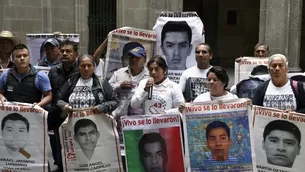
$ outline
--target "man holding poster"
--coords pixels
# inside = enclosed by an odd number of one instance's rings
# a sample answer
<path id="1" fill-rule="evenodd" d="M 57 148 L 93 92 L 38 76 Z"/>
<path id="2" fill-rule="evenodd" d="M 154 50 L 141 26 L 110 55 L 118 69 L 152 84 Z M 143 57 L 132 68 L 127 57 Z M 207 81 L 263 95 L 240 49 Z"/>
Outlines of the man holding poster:
<path id="1" fill-rule="evenodd" d="M 294 124 L 290 122 L 282 120 L 275 120 L 270 122 L 266 125 L 266 126 L 263 133 L 263 148 L 265 151 L 267 159 L 268 164 L 269 164 L 291 168 L 292 168 L 293 165 L 296 157 L 300 154 L 301 144 L 300 146 L 301 137 L 301 133 L 298 127 Z"/>
<path id="2" fill-rule="evenodd" d="M 192 49 L 192 43 L 191 45 L 192 37 L 192 31 L 190 27 L 187 23 L 186 21 L 168 21 L 163 27 L 161 34 L 161 48 L 164 55 L 165 55 L 169 70 L 185 70 L 186 68 L 186 62 L 187 58 L 190 54 Z"/>
<path id="3" fill-rule="evenodd" d="M 167 152 L 166 144 L 164 138 L 158 133 L 147 133 L 142 136 L 142 137 L 139 142 L 139 151 L 141 159 L 141 163 L 142 163 L 144 167 L 146 172 L 165 172 L 164 166 L 165 168 L 168 159 Z"/>

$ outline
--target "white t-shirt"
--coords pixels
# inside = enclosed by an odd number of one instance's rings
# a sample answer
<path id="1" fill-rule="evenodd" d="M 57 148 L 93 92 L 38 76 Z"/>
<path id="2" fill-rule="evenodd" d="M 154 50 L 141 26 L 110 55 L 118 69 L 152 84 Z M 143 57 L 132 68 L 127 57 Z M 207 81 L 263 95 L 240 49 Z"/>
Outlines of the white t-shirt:
<path id="1" fill-rule="evenodd" d="M 281 87 L 277 87 L 270 81 L 266 91 L 265 94 L 263 102 L 263 106 L 267 107 L 280 109 L 283 110 L 291 109 L 291 110 L 295 111 L 297 107 L 296 99 L 289 81 L 283 86 Z"/>
<path id="2" fill-rule="evenodd" d="M 226 92 L 226 94 L 222 96 L 216 97 L 210 95 L 210 92 L 205 92 L 207 93 L 204 93 L 200 95 L 196 98 L 195 99 L 193 102 L 202 102 L 206 101 L 219 100 L 223 100 L 238 99 L 238 97 L 236 95 L 229 92 Z"/>
<path id="3" fill-rule="evenodd" d="M 93 78 L 86 79 L 86 80 L 80 77 L 72 93 L 69 98 L 69 104 L 71 104 L 73 108 L 83 108 L 92 107 L 96 105 L 94 96 L 92 92 Z"/>
<path id="4" fill-rule="evenodd" d="M 179 85 L 180 85 L 182 92 L 184 92 L 184 95 L 187 100 L 189 99 L 193 99 L 200 95 L 200 94 L 204 93 L 208 91 L 207 86 L 207 73 L 210 69 L 212 66 L 210 68 L 204 69 L 203 70 L 198 68 L 197 66 L 194 66 L 184 71 L 181 76 L 180 79 Z"/>
<path id="5" fill-rule="evenodd" d="M 145 114 L 154 114 L 162 112 L 169 113 L 179 113 L 178 108 L 180 104 L 184 102 L 183 93 L 182 95 L 181 89 L 178 84 L 174 82 L 167 78 L 161 83 L 153 86 L 152 99 L 150 100 L 147 99 L 149 93 L 144 90 L 146 83 L 148 79 L 141 80 L 139 85 L 136 91 L 131 100 L 131 107 L 134 108 L 144 108 Z"/>

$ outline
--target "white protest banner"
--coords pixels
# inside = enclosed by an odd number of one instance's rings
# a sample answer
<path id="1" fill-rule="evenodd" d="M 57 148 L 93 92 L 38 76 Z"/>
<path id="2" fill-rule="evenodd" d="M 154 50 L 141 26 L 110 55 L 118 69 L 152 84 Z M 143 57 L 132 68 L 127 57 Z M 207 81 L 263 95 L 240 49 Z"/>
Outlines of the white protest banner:
<path id="1" fill-rule="evenodd" d="M 236 100 L 214 101 L 198 103 L 189 103 L 186 108 L 185 115 L 183 115 L 184 128 L 185 146 L 186 150 L 185 157 L 186 165 L 189 172 L 207 172 L 230 171 L 252 171 L 252 163 L 250 139 L 248 116 L 250 109 L 246 99 L 234 99 Z"/>
<path id="2" fill-rule="evenodd" d="M 305 140 L 304 142 L 305 135 L 304 131 L 305 127 L 305 114 L 294 113 L 294 112 L 287 113 L 283 111 L 276 109 L 267 108 L 258 106 L 253 106 L 252 116 L 252 120 L 250 121 L 251 141 L 253 157 L 253 163 L 254 171 L 274 172 L 274 171 L 297 172 L 304 171 L 305 167 L 305 149 L 302 148 L 305 147 Z"/>
<path id="3" fill-rule="evenodd" d="M 180 114 L 173 114 L 171 115 L 154 115 L 132 116 L 125 116 L 121 118 L 121 123 L 123 130 L 124 142 L 126 150 L 126 165 L 129 172 L 157 171 L 160 172 L 184 172 L 185 170 L 184 166 L 183 149 L 181 132 L 180 123 Z"/>
<path id="4" fill-rule="evenodd" d="M 123 27 L 112 31 L 108 34 L 108 41 L 106 57 L 105 62 L 105 67 L 104 76 L 105 74 L 107 79 L 111 78 L 112 74 L 117 70 L 128 65 L 128 58 L 123 58 L 123 55 L 127 53 L 134 48 L 139 47 L 143 47 L 145 48 L 147 57 L 146 58 L 146 62 L 148 62 L 151 57 L 152 57 L 154 52 L 153 51 L 155 47 L 156 35 L 154 31 L 138 29 L 136 28 L 127 27 Z"/>
<path id="5" fill-rule="evenodd" d="M 203 24 L 200 18 L 196 12 L 162 12 L 158 18 L 153 29 L 157 34 L 157 39 L 155 51 L 155 54 L 165 57 L 167 62 L 169 71 L 168 75 L 170 79 L 176 82 L 179 82 L 179 78 L 184 70 L 192 67 L 196 65 L 195 54 L 195 49 L 198 44 L 204 42 L 203 28 Z"/>
<path id="6" fill-rule="evenodd" d="M 62 150 L 64 171 L 67 172 L 81 171 L 100 172 L 100 171 L 107 172 L 123 172 L 119 146 L 118 133 L 117 133 L 115 120 L 110 116 L 106 114 L 95 114 L 91 111 L 87 109 L 88 110 L 78 110 L 73 112 L 64 122 L 61 126 L 59 132 L 60 134 Z"/>
<path id="7" fill-rule="evenodd" d="M 0 172 L 27 172 L 34 171 L 45 172 L 48 170 L 47 153 L 47 143 L 48 139 L 47 130 L 47 112 L 41 108 L 32 108 L 32 104 L 5 103 L 4 105 L 0 107 L 1 132 L 0 143 Z"/>
<path id="8" fill-rule="evenodd" d="M 46 33 L 40 33 L 36 34 L 27 34 L 26 37 L 28 47 L 30 51 L 31 61 L 30 63 L 33 65 L 36 65 L 39 61 L 40 60 L 44 58 L 45 56 L 44 50 L 42 46 L 44 41 L 45 41 L 50 38 L 55 38 L 61 41 L 68 39 L 75 42 L 79 42 L 79 34 L 75 34 L 69 33 L 65 34 L 61 33 L 62 34 Z"/>
<path id="9" fill-rule="evenodd" d="M 236 85 L 239 81 L 249 78 L 254 67 L 259 65 L 263 65 L 267 66 L 268 64 L 268 56 L 267 58 L 251 57 L 243 57 L 241 61 L 239 63 L 235 62 L 235 66 L 234 81 Z"/>

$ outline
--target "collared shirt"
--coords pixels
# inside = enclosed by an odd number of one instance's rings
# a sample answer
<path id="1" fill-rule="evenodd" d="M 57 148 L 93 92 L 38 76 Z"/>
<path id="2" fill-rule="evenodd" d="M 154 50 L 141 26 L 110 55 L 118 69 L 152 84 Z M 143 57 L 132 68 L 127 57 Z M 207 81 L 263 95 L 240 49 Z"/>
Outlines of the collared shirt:
<path id="1" fill-rule="evenodd" d="M 120 100 L 119 106 L 117 108 L 113 113 L 115 115 L 122 116 L 127 115 L 128 110 L 128 106 L 132 97 L 135 92 L 136 88 L 137 88 L 140 81 L 149 77 L 149 73 L 147 69 L 147 68 L 144 67 L 141 73 L 136 76 L 132 76 L 131 73 L 130 68 L 128 67 L 124 67 L 114 72 L 114 73 L 112 77 L 110 78 L 109 82 L 116 92 L 117 93 Z M 120 88 L 120 84 L 125 81 L 129 81 L 132 82 L 133 86 L 132 89 L 122 89 Z"/>
<path id="2" fill-rule="evenodd" d="M 145 114 L 156 114 L 165 112 L 166 113 L 179 113 L 178 108 L 180 104 L 184 102 L 184 98 L 180 87 L 179 84 L 176 83 L 167 78 L 161 83 L 157 85 L 155 84 L 154 83 L 152 94 L 152 99 L 150 100 L 147 99 L 149 93 L 144 90 L 146 83 L 148 79 L 145 79 L 141 81 L 136 91 L 131 100 L 131 107 L 134 108 L 144 108 L 145 112 Z"/>

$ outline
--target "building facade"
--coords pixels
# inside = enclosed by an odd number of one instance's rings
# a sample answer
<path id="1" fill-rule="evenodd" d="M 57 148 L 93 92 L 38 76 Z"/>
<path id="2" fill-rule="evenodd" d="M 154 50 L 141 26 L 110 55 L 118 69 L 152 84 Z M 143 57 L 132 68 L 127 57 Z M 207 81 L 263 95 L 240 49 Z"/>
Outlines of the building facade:
<path id="1" fill-rule="evenodd" d="M 108 32 L 116 28 L 127 26 L 144 29 L 152 29 L 159 14 L 163 11 L 196 11 L 204 23 L 206 40 L 212 47 L 214 56 L 214 64 L 223 65 L 229 64 L 229 67 L 233 67 L 234 59 L 241 56 L 253 56 L 253 46 L 259 42 L 267 43 L 270 47 L 270 54 L 281 53 L 287 56 L 289 60 L 290 71 L 300 71 L 300 68 L 305 69 L 305 28 L 304 13 L 302 9 L 304 5 L 302 0 L 199 0 L 100 0 L 33 0 L 0 0 L 0 24 L 1 30 L 10 30 L 24 42 L 26 33 L 49 33 L 60 31 L 63 33 L 79 33 L 81 42 L 80 47 L 81 54 L 87 52 L 92 53 L 106 37 Z"/>

